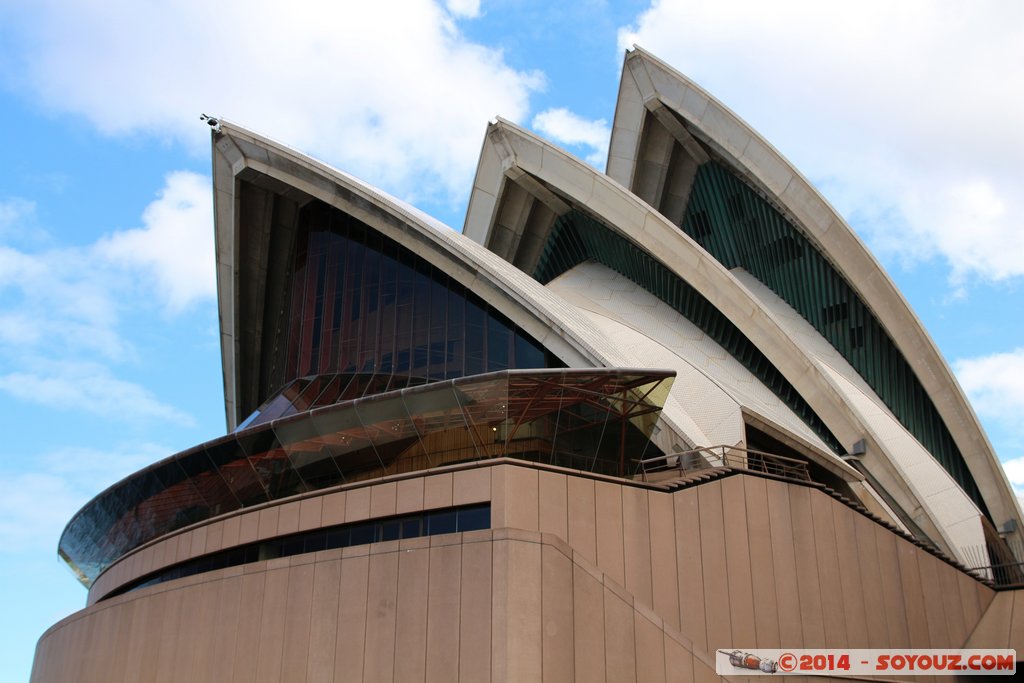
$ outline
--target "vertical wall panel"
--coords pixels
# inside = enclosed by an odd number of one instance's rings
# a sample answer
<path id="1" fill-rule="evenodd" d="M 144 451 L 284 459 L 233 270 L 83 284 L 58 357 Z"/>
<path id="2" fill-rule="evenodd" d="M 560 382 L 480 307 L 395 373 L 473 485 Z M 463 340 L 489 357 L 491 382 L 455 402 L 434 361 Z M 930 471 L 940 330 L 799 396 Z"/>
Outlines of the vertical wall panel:
<path id="1" fill-rule="evenodd" d="M 139 625 L 133 622 L 141 617 L 137 613 L 142 606 L 133 601 L 126 604 L 115 614 L 114 610 L 108 610 L 111 614 L 116 632 L 116 639 L 111 641 L 112 646 L 110 651 L 107 675 L 109 681 L 119 681 L 125 677 L 129 654 L 129 649 L 133 644 L 133 635 L 138 629 Z"/>
<path id="2" fill-rule="evenodd" d="M 693 640 L 696 646 L 704 650 L 708 649 L 705 614 L 707 608 L 704 596 L 703 566 L 701 534 L 700 509 L 697 489 L 687 489 L 673 495 L 676 533 L 678 539 L 676 549 L 677 555 L 680 616 L 680 629 L 685 636 Z"/>
<path id="3" fill-rule="evenodd" d="M 308 680 L 307 665 L 311 627 L 312 605 L 315 569 L 312 562 L 290 567 L 288 571 L 288 580 L 287 601 L 283 617 L 285 632 L 283 643 L 282 663 L 280 680 L 285 683 L 300 683 Z"/>
<path id="4" fill-rule="evenodd" d="M 696 487 L 700 509 L 700 537 L 705 610 L 704 618 L 707 635 L 707 651 L 734 646 L 730 619 L 732 610 L 727 571 L 727 558 L 724 540 L 725 536 L 721 482 L 715 481 Z"/>
<path id="5" fill-rule="evenodd" d="M 402 480 L 397 482 L 397 493 L 396 510 L 397 514 L 401 514 L 409 512 L 420 512 L 423 508 L 424 481 L 422 477 L 414 477 L 416 478 Z M 488 486 L 489 488 L 489 480 L 490 470 L 485 470 L 488 475 Z M 488 500 L 490 492 L 488 488 Z"/>
<path id="6" fill-rule="evenodd" d="M 666 636 L 664 640 L 665 646 L 665 666 L 667 683 L 690 683 L 694 680 L 693 663 L 693 653 L 673 638 Z"/>
<path id="7" fill-rule="evenodd" d="M 1024 590 L 1017 589 L 1011 592 L 1013 603 L 1007 647 L 1015 650 L 1018 654 L 1018 659 L 1024 648 Z"/>
<path id="8" fill-rule="evenodd" d="M 676 552 L 675 522 L 671 495 L 658 492 L 650 492 L 648 501 L 649 507 L 649 520 L 651 532 L 651 560 L 653 599 L 653 607 L 656 613 L 674 628 L 679 630 L 679 601 L 678 568 Z"/>
<path id="9" fill-rule="evenodd" d="M 225 581 L 211 581 L 198 584 L 199 602 L 198 612 L 192 628 L 195 634 L 193 654 L 193 666 L 192 683 L 217 683 L 218 679 L 213 678 L 210 664 L 219 654 L 223 639 L 219 622 L 221 595 L 225 586 Z"/>
<path id="10" fill-rule="evenodd" d="M 429 476 L 424 479 L 424 508 L 428 509 L 444 507 L 448 507 L 452 505 L 453 497 L 453 477 L 452 473 L 446 473 L 444 474 Z"/>
<path id="11" fill-rule="evenodd" d="M 553 534 L 564 541 L 568 541 L 568 515 L 567 476 L 560 473 L 542 471 L 538 472 L 539 517 L 539 531 Z"/>
<path id="12" fill-rule="evenodd" d="M 262 539 L 271 538 L 277 534 L 278 519 L 280 514 L 280 506 L 271 506 L 259 510 L 258 515 L 258 525 L 257 538 Z"/>
<path id="13" fill-rule="evenodd" d="M 394 663 L 398 569 L 398 553 L 372 554 L 369 559 L 369 574 L 366 592 L 368 601 L 367 605 L 365 647 L 363 681 L 389 681 L 393 679 Z"/>
<path id="14" fill-rule="evenodd" d="M 423 553 L 429 555 L 429 578 L 426 635 L 426 661 L 425 678 L 427 682 L 445 683 L 459 679 L 460 645 L 461 625 L 460 621 L 463 551 L 462 543 L 433 547 Z M 482 646 L 489 650 L 489 642 Z M 482 600 L 483 605 L 490 600 Z"/>
<path id="15" fill-rule="evenodd" d="M 334 669 L 335 673 L 344 672 L 347 679 L 353 681 L 361 681 L 365 670 L 364 655 L 369 606 L 368 601 L 369 555 L 349 556 L 343 555 L 339 607 L 337 618 L 338 625 Z M 376 610 L 378 606 L 374 604 L 371 609 Z"/>
<path id="16" fill-rule="evenodd" d="M 315 564 L 312 591 L 312 604 L 308 648 L 307 679 L 309 683 L 331 683 L 334 679 L 334 668 L 338 629 L 338 613 L 342 574 L 342 562 L 340 558 L 327 561 L 320 561 Z"/>
<path id="17" fill-rule="evenodd" d="M 766 480 L 758 478 L 743 476 L 747 528 L 749 540 L 750 565 L 755 629 L 756 635 L 756 646 L 760 648 L 771 648 L 780 647 L 778 611 L 776 603 L 774 567 L 770 519 L 767 498 Z"/>
<path id="18" fill-rule="evenodd" d="M 323 526 L 330 526 L 345 523 L 345 516 L 347 491 L 340 491 L 323 496 L 323 503 L 322 508 L 321 519 Z"/>
<path id="19" fill-rule="evenodd" d="M 907 543 L 897 543 L 897 553 L 900 579 L 907 618 L 908 629 L 910 640 L 910 648 L 926 648 L 931 646 L 923 593 L 920 583 L 920 574 L 916 547 Z"/>
<path id="20" fill-rule="evenodd" d="M 135 600 L 134 623 L 130 638 L 122 652 L 125 659 L 125 663 L 120 683 L 134 683 L 145 680 L 144 676 L 143 657 L 147 638 L 155 627 L 154 606 L 151 600 Z M 46 661 L 45 653 L 37 651 L 36 656 L 36 664 Z M 41 646 L 51 641 L 45 638 L 40 641 Z M 220 680 L 230 680 L 230 671 L 227 677 L 221 676 Z M 34 672 L 31 680 L 38 680 Z"/>
<path id="21" fill-rule="evenodd" d="M 853 519 L 857 544 L 856 548 L 861 569 L 862 584 L 860 588 L 867 623 L 868 637 L 867 647 L 880 648 L 887 646 L 889 642 L 889 625 L 886 616 L 886 603 L 883 588 L 876 536 L 877 524 L 861 515 L 855 515 Z"/>
<path id="22" fill-rule="evenodd" d="M 160 644 L 156 663 L 154 680 L 158 683 L 172 683 L 174 677 L 173 672 L 177 670 L 180 655 L 179 642 L 179 628 L 184 591 L 171 591 L 166 594 L 163 609 L 163 620 L 161 626 Z M 67 680 L 73 680 L 75 676 L 71 675 Z M 259 618 L 259 612 L 255 618 Z M 249 681 L 255 680 L 250 677 Z M 255 646 L 253 653 L 255 655 Z"/>
<path id="23" fill-rule="evenodd" d="M 508 636 L 510 629 L 509 619 L 510 583 L 510 552 L 508 543 L 495 540 L 492 547 L 492 562 L 491 627 L 491 680 L 498 682 L 508 681 L 507 669 L 510 656 Z"/>
<path id="24" fill-rule="evenodd" d="M 539 530 L 538 507 L 538 471 L 531 468 L 511 467 L 505 470 L 506 514 L 506 525 L 512 528 L 528 530 Z"/>
<path id="25" fill-rule="evenodd" d="M 397 483 L 393 482 L 387 482 L 370 487 L 370 517 L 373 518 L 392 516 L 396 514 Z"/>
<path id="26" fill-rule="evenodd" d="M 976 587 L 977 582 L 963 575 L 958 575 L 957 582 L 965 623 L 970 624 L 975 624 L 980 618 L 982 611 L 979 607 L 978 600 L 978 593 Z M 967 635 L 969 636 L 970 628 Z"/>
<path id="27" fill-rule="evenodd" d="M 241 515 L 238 542 L 242 544 L 253 542 L 259 538 L 259 519 L 260 513 L 257 511 Z M 172 563 L 165 560 L 164 565 Z"/>
<path id="28" fill-rule="evenodd" d="M 904 604 L 903 589 L 900 576 L 899 563 L 897 556 L 897 536 L 875 524 L 874 528 L 878 554 L 881 580 L 881 588 L 887 621 L 889 638 L 889 648 L 905 648 L 910 646 L 910 638 L 906 610 L 897 607 Z"/>
<path id="29" fill-rule="evenodd" d="M 370 503 L 371 495 L 370 486 L 347 490 L 345 500 L 345 523 L 364 520 L 368 518 L 370 513 Z"/>
<path id="30" fill-rule="evenodd" d="M 461 470 L 453 473 L 453 504 L 457 506 L 488 501 L 490 497 L 490 474 L 488 468 L 473 468 L 475 469 Z"/>
<path id="31" fill-rule="evenodd" d="M 599 579 L 575 563 L 573 569 L 573 602 L 574 666 L 575 680 L 580 683 L 603 683 L 605 679 L 605 638 L 604 589 Z"/>
<path id="32" fill-rule="evenodd" d="M 163 609 L 165 596 L 158 594 L 151 596 L 147 599 L 138 601 L 135 614 L 135 625 L 129 645 L 130 651 L 127 656 L 122 683 L 134 683 L 138 681 L 154 681 L 156 673 L 155 669 L 159 650 L 159 638 L 163 621 Z M 49 680 L 69 680 L 55 675 Z M 229 675 L 225 680 L 231 681 Z M 231 650 L 229 654 L 229 667 Z"/>
<path id="33" fill-rule="evenodd" d="M 634 619 L 632 606 L 627 604 L 613 591 L 604 587 L 604 624 L 605 636 L 604 649 L 607 681 L 618 683 L 627 683 L 636 679 Z"/>
<path id="34" fill-rule="evenodd" d="M 840 583 L 838 589 L 842 604 L 842 614 L 845 618 L 847 639 L 844 647 L 865 648 L 869 647 L 863 593 L 863 582 L 861 576 L 861 564 L 866 561 L 858 557 L 858 547 L 853 516 L 857 514 L 843 506 L 836 505 L 833 501 L 832 506 L 836 548 L 838 559 Z"/>
<path id="35" fill-rule="evenodd" d="M 952 601 L 943 594 L 942 585 L 939 578 L 940 566 L 940 560 L 924 553 L 918 553 L 918 557 L 920 584 L 923 595 L 930 647 L 953 647 L 949 624 L 950 618 L 947 614 L 946 605 L 953 612 Z"/>
<path id="36" fill-rule="evenodd" d="M 641 683 L 662 683 L 666 680 L 665 671 L 664 632 L 660 627 L 638 613 L 634 611 L 634 626 L 636 657 L 636 680 Z"/>
<path id="37" fill-rule="evenodd" d="M 967 636 L 967 626 L 964 622 L 961 598 L 957 580 L 959 573 L 940 561 L 937 566 L 937 572 L 939 584 L 938 589 L 944 607 L 948 632 L 948 647 L 961 648 Z"/>
<path id="38" fill-rule="evenodd" d="M 847 642 L 846 620 L 844 613 L 842 587 L 836 543 L 836 535 L 832 510 L 836 503 L 831 498 L 816 490 L 810 492 L 811 509 L 819 580 L 821 589 L 821 600 L 825 633 L 825 643 L 827 647 L 838 648 Z"/>
<path id="39" fill-rule="evenodd" d="M 803 636 L 800 587 L 798 581 L 795 545 L 793 535 L 792 514 L 787 485 L 780 481 L 765 481 L 772 548 L 772 560 L 778 615 L 780 641 L 787 647 L 805 647 Z"/>
<path id="40" fill-rule="evenodd" d="M 278 506 L 279 511 L 277 527 L 276 531 L 277 535 L 283 535 L 295 533 L 299 530 L 301 501 L 293 501 L 288 503 Z"/>
<path id="41" fill-rule="evenodd" d="M 825 639 L 817 556 L 809 490 L 803 487 L 789 487 L 792 530 L 796 563 L 796 572 L 799 588 L 799 596 L 804 648 L 817 648 L 826 647 Z"/>
<path id="42" fill-rule="evenodd" d="M 510 467 L 503 465 L 490 468 L 491 478 L 491 528 L 496 529 L 507 527 L 507 509 L 509 505 L 506 490 L 506 474 Z"/>
<path id="43" fill-rule="evenodd" d="M 506 606 L 507 624 L 507 660 L 505 664 L 508 681 L 539 680 L 542 676 L 542 596 L 541 547 L 539 543 L 508 542 L 508 597 Z"/>
<path id="44" fill-rule="evenodd" d="M 573 681 L 574 675 L 573 563 L 567 556 L 551 545 L 541 545 L 542 578 L 542 678 L 547 681 Z"/>
<path id="45" fill-rule="evenodd" d="M 653 594 L 651 560 L 651 532 L 650 528 L 647 490 L 623 485 L 621 489 L 622 496 L 625 588 L 647 606 L 653 608 Z"/>
<path id="46" fill-rule="evenodd" d="M 401 651 L 394 650 L 394 676 L 396 680 L 422 681 L 425 677 L 427 637 L 428 584 L 431 555 L 428 548 L 398 552 L 397 602 L 395 627 L 395 642 L 402 645 Z"/>
<path id="47" fill-rule="evenodd" d="M 489 681 L 491 672 L 491 632 L 492 616 L 491 609 L 492 587 L 492 543 L 465 543 L 462 548 L 461 585 L 459 612 L 459 632 L 460 640 L 459 663 L 459 681 Z"/>
<path id="48" fill-rule="evenodd" d="M 625 580 L 623 538 L 621 486 L 603 481 L 595 481 L 595 491 L 597 546 L 597 565 L 613 579 L 621 585 L 625 585 Z"/>
<path id="49" fill-rule="evenodd" d="M 596 515 L 595 489 L 593 480 L 579 477 L 567 477 L 568 515 L 568 543 L 575 550 L 592 563 L 597 564 Z"/>
<path id="50" fill-rule="evenodd" d="M 286 566 L 279 569 L 273 569 L 266 572 L 266 578 L 257 651 L 256 683 L 273 683 L 280 680 L 282 667 L 283 645 L 283 638 L 285 631 L 285 623 L 284 616 L 287 605 L 289 568 Z"/>
<path id="51" fill-rule="evenodd" d="M 752 586 L 752 573 L 743 478 L 734 476 L 722 480 L 721 484 L 726 555 L 725 569 L 728 581 L 732 643 L 734 647 L 753 647 L 756 643 L 754 600 Z"/>
<path id="52" fill-rule="evenodd" d="M 302 500 L 300 504 L 299 525 L 299 530 L 304 531 L 317 528 L 321 526 L 322 518 L 322 507 L 324 498 L 319 496 Z"/>
<path id="53" fill-rule="evenodd" d="M 218 522 L 208 525 L 207 530 L 206 542 L 202 553 L 209 553 L 219 551 L 223 546 L 223 540 L 224 522 Z M 144 568 L 145 562 L 145 550 L 140 555 L 140 561 L 137 570 L 136 576 L 148 573 L 148 569 Z"/>

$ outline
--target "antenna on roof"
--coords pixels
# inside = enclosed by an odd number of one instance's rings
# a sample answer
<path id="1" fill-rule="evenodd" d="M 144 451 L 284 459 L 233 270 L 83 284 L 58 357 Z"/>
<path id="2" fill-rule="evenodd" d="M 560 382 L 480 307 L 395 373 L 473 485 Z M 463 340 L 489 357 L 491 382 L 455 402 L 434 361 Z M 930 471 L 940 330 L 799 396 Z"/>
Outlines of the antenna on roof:
<path id="1" fill-rule="evenodd" d="M 215 132 L 219 133 L 221 130 L 221 124 L 219 119 L 208 115 L 204 113 L 200 115 L 200 120 L 206 122 L 211 128 Z"/>

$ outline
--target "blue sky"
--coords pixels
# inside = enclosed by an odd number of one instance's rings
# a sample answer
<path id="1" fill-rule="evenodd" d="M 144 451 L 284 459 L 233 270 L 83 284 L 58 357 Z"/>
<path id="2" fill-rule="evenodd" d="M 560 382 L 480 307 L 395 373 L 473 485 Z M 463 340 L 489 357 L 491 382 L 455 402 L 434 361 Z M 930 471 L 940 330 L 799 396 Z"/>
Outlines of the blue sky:
<path id="1" fill-rule="evenodd" d="M 556 3 L 528 0 L 411 0 L 364 7 L 332 2 L 199 2 L 0 0 L 0 113 L 3 140 L 0 170 L 0 413 L 6 439 L 0 450 L 0 576 L 5 608 L 0 623 L 0 680 L 26 681 L 36 639 L 49 625 L 83 606 L 86 594 L 55 556 L 63 524 L 95 493 L 144 464 L 225 432 L 213 282 L 209 131 L 197 118 L 202 111 L 223 116 L 308 152 L 412 202 L 459 230 L 486 122 L 497 115 L 525 124 L 602 168 L 624 47 L 636 42 L 688 74 L 747 120 L 812 180 L 866 241 L 893 277 L 960 378 L 1014 484 L 1024 488 L 1024 306 L 1024 136 L 1017 120 L 1024 107 L 1024 5 L 1007 2 L 861 2 L 581 1 Z"/>

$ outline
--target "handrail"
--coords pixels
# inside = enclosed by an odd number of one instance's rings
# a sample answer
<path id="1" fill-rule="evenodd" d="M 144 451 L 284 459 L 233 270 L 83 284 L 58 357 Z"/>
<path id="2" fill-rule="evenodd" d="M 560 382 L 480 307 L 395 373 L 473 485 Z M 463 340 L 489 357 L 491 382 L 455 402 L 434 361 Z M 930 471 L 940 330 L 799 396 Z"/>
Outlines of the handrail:
<path id="1" fill-rule="evenodd" d="M 678 470 L 681 477 L 686 473 L 714 467 L 730 467 L 765 473 L 803 481 L 811 481 L 806 462 L 795 458 L 736 446 L 718 445 L 706 447 L 644 459 L 635 460 L 643 481 L 646 482 L 648 473 Z"/>

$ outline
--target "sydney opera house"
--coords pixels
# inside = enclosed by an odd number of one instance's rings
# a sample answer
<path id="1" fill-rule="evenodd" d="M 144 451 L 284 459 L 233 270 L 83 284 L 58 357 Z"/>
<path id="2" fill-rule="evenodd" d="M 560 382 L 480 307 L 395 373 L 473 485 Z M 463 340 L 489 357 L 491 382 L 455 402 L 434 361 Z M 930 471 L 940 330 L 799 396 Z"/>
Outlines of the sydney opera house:
<path id="1" fill-rule="evenodd" d="M 734 648 L 1024 648 L 1024 579 L 1017 558 L 1024 519 L 995 454 L 949 368 L 904 298 L 842 217 L 774 148 L 706 91 L 637 47 L 625 56 L 605 174 L 522 128 L 500 119 L 487 128 L 461 234 L 358 179 L 235 125 L 221 121 L 212 132 L 217 282 L 227 434 L 150 465 L 100 493 L 67 523 L 58 551 L 88 589 L 87 607 L 51 627 L 38 643 L 31 681 L 691 681 L 715 676 L 715 651 Z"/>

